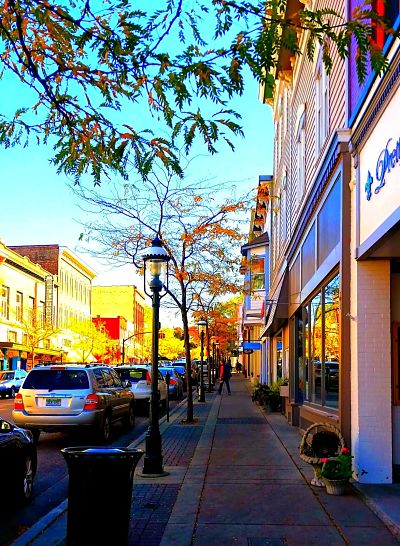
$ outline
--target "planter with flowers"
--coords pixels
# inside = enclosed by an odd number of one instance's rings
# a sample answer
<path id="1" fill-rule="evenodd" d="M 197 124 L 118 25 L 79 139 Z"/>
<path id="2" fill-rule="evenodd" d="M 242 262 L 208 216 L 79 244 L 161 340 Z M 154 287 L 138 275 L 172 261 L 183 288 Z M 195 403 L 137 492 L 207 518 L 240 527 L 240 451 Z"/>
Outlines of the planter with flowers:
<path id="1" fill-rule="evenodd" d="M 353 475 L 352 464 L 352 457 L 348 448 L 343 447 L 340 454 L 336 457 L 325 458 L 321 459 L 322 467 L 318 474 L 325 484 L 327 493 L 333 495 L 341 495 L 345 493 L 348 482 Z"/>

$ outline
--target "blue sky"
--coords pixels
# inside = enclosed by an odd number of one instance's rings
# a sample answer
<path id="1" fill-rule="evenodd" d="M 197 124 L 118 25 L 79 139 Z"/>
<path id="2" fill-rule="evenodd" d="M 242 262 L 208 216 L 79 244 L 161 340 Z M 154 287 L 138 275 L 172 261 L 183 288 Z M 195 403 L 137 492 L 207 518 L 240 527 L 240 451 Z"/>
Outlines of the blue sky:
<path id="1" fill-rule="evenodd" d="M 49 244 L 56 243 L 76 251 L 78 241 L 82 228 L 79 221 L 82 216 L 77 200 L 67 186 L 70 181 L 63 175 L 57 175 L 55 167 L 49 163 L 52 152 L 51 147 L 33 146 L 26 148 L 0 149 L 1 175 L 1 203 L 0 237 L 5 245 L 39 244 Z M 210 157 L 202 147 L 196 149 L 198 156 L 194 164 L 197 176 L 228 184 L 234 183 L 244 191 L 257 186 L 259 174 L 272 174 L 273 129 L 271 109 L 259 102 L 257 83 L 250 81 L 243 96 L 236 99 L 233 105 L 241 114 L 245 134 L 245 138 L 234 138 L 235 152 L 224 146 L 219 154 Z M 113 263 L 106 266 L 97 263 L 89 255 L 78 254 L 101 275 L 101 284 L 117 284 L 116 279 L 121 283 L 131 282 L 132 266 L 116 270 Z M 19 90 L 17 86 L 8 90 L 18 95 Z M 7 99 L 7 94 L 3 92 L 0 106 Z"/>

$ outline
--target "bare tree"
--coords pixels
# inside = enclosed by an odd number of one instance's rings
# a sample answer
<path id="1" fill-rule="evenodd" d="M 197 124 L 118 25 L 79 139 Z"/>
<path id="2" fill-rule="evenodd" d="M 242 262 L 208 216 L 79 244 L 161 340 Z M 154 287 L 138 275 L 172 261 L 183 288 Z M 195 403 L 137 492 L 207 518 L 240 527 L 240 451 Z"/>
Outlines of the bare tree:
<path id="1" fill-rule="evenodd" d="M 206 182 L 185 183 L 172 172 L 161 168 L 150 173 L 145 181 L 115 183 L 107 189 L 79 186 L 73 189 L 82 200 L 86 216 L 91 213 L 95 215 L 93 220 L 86 223 L 83 237 L 89 244 L 98 246 L 92 253 L 99 257 L 115 262 L 132 262 L 141 272 L 143 267 L 138 254 L 158 234 L 171 258 L 169 265 L 170 281 L 168 289 L 168 305 L 178 309 L 182 318 L 188 388 L 187 422 L 193 422 L 193 408 L 189 330 L 189 315 L 198 307 L 198 295 L 205 284 L 209 292 L 221 296 L 236 290 L 239 265 L 238 243 L 244 240 L 242 226 L 247 221 L 245 212 L 250 203 L 249 199 L 234 198 L 234 189 L 230 188 L 228 193 L 223 186 L 207 186 Z"/>

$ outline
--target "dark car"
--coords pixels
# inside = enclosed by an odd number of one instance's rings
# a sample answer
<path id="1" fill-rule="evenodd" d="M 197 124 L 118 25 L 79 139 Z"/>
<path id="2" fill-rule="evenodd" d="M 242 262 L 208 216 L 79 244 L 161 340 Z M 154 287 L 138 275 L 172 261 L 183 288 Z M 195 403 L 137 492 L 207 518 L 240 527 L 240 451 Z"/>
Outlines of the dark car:
<path id="1" fill-rule="evenodd" d="M 169 390 L 169 394 L 171 398 L 179 399 L 183 397 L 183 381 L 174 367 L 160 367 L 159 370 L 165 379 L 166 374 L 169 373 L 170 377 Z"/>
<path id="2" fill-rule="evenodd" d="M 29 501 L 32 495 L 33 482 L 37 466 L 37 455 L 36 446 L 31 433 L 12 424 L 0 417 L 0 466 L 2 470 L 0 480 L 1 486 L 0 505 L 11 500 L 18 503 L 24 503 Z"/>

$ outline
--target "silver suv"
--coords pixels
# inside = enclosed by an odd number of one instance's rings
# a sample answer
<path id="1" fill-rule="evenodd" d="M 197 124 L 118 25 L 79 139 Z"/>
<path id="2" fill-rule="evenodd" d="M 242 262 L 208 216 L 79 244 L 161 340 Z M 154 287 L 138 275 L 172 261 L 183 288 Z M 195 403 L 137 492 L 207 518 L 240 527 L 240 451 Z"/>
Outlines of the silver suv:
<path id="1" fill-rule="evenodd" d="M 133 428 L 135 419 L 135 398 L 127 383 L 123 383 L 113 369 L 103 365 L 68 365 L 37 366 L 30 371 L 15 398 L 14 409 L 12 414 L 14 422 L 18 425 L 31 431 L 37 441 L 41 430 L 50 432 L 72 430 L 85 429 L 94 430 L 100 441 L 108 442 L 111 435 L 112 424 L 121 419 L 127 428 Z"/>

